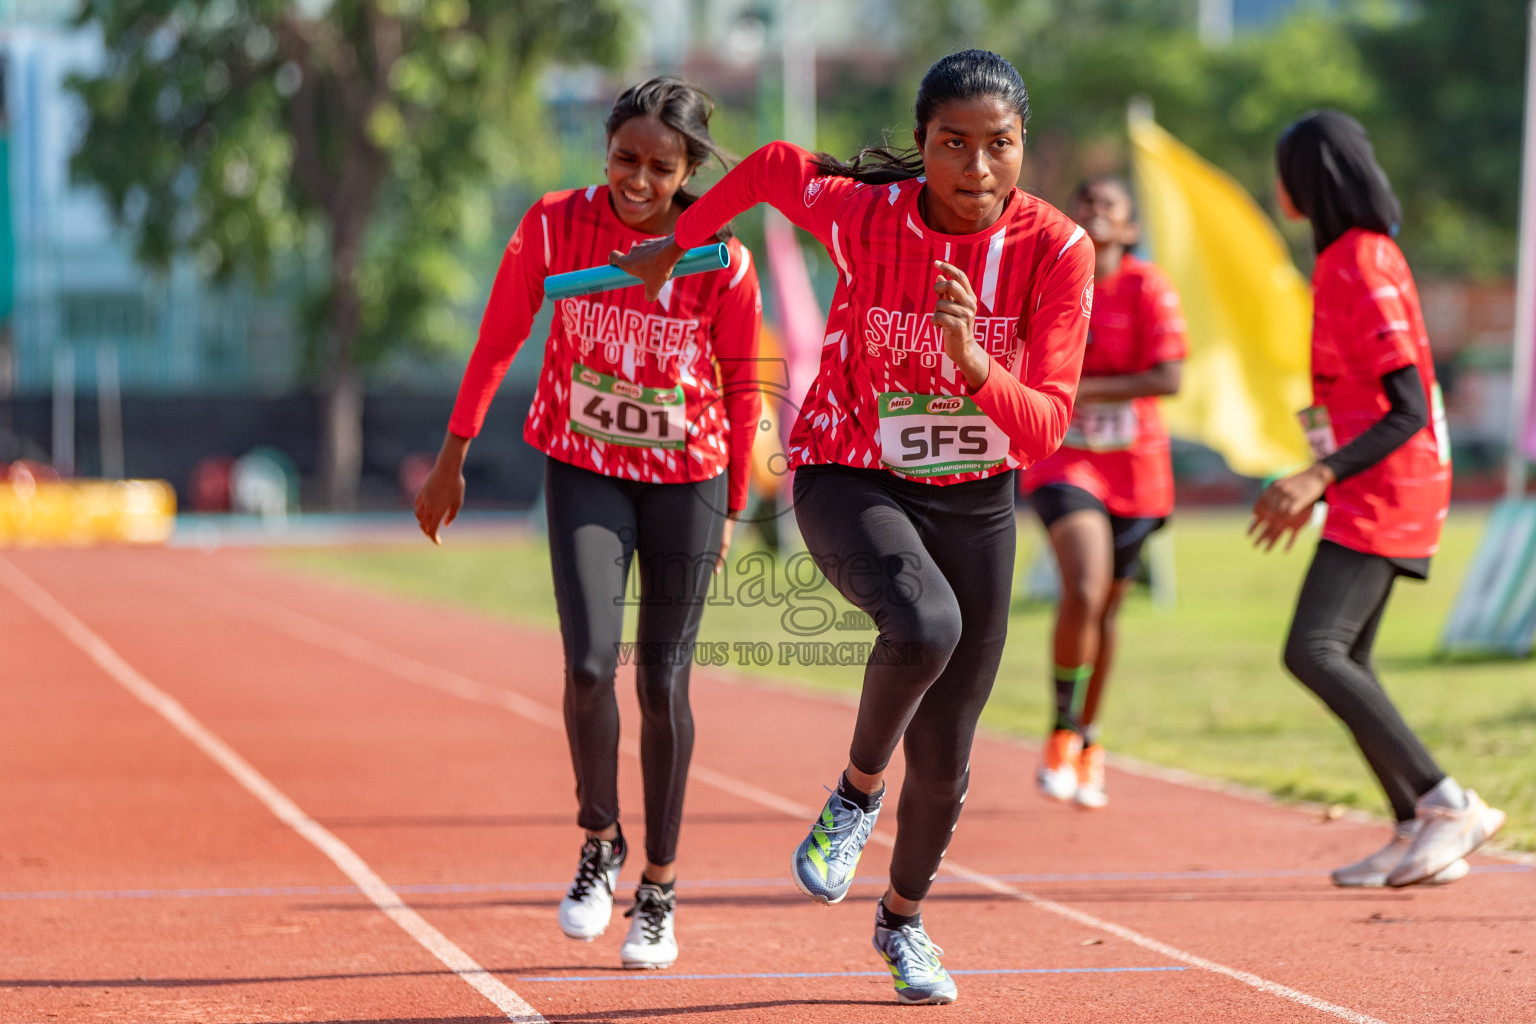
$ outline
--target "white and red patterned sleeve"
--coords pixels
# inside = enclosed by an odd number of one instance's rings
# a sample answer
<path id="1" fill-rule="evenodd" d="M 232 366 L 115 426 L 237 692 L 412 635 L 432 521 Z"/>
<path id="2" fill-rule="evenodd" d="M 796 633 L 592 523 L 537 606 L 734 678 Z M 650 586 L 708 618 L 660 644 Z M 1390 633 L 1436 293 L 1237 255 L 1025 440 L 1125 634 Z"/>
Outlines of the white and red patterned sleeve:
<path id="1" fill-rule="evenodd" d="M 758 203 L 770 204 L 829 248 L 832 244 L 832 224 L 842 196 L 857 185 L 851 178 L 823 176 L 810 153 L 790 143 L 777 141 L 760 148 L 742 160 L 680 216 L 673 233 L 677 243 L 685 248 L 706 244 L 730 220 Z"/>
<path id="2" fill-rule="evenodd" d="M 545 203 L 542 199 L 527 212 L 505 249 L 480 326 L 478 338 L 462 379 L 448 429 L 459 437 L 472 438 L 479 434 L 488 409 L 512 361 L 530 333 L 533 320 L 543 300 L 543 279 L 547 275 L 550 255 Z"/>
<path id="3" fill-rule="evenodd" d="M 1408 299 L 1399 276 L 1405 264 L 1392 241 L 1384 235 L 1362 232 L 1356 242 L 1356 265 L 1340 275 L 1341 301 L 1349 306 L 1349 321 L 1353 327 L 1353 347 L 1346 355 L 1363 376 L 1373 379 L 1417 363 L 1417 353 Z"/>
<path id="4" fill-rule="evenodd" d="M 1092 309 L 1094 250 L 1086 235 L 1076 235 L 1052 261 L 1032 297 L 1033 308 L 1020 324 L 1023 349 L 1016 375 L 994 357 L 986 382 L 972 395 L 979 407 L 1008 435 L 1013 450 L 1026 466 L 1053 453 L 1060 446 L 1070 422 L 1082 368 Z"/>
<path id="5" fill-rule="evenodd" d="M 751 452 L 758 430 L 763 400 L 759 384 L 757 355 L 762 316 L 762 301 L 756 271 L 747 248 L 733 242 L 734 256 L 739 265 L 737 269 L 723 272 L 732 275 L 718 302 L 715 316 L 714 357 L 719 368 L 726 419 L 729 424 L 728 443 L 728 507 L 733 513 L 745 509 L 747 503 Z"/>

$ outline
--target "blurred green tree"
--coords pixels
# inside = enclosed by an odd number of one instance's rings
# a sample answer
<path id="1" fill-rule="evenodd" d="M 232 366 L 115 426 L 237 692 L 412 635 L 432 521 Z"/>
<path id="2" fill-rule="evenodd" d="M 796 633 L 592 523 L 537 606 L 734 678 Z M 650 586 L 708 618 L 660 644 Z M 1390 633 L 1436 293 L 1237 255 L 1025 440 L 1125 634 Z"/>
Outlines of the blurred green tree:
<path id="1" fill-rule="evenodd" d="M 555 59 L 617 64 L 627 16 L 619 0 L 87 0 L 78 20 L 101 31 L 108 57 L 100 73 L 71 80 L 89 115 L 72 171 L 102 191 L 112 212 L 134 237 L 138 258 L 162 270 L 180 253 L 194 253 L 202 270 L 219 279 L 246 272 L 266 280 L 280 254 L 303 254 L 319 264 L 305 311 L 323 405 L 322 488 L 328 508 L 354 507 L 362 465 L 362 370 L 401 345 L 440 347 L 461 338 L 467 328 L 454 308 L 475 290 L 461 254 L 488 229 L 491 187 L 548 160 L 557 138 L 540 127 L 536 74 Z"/>
<path id="2" fill-rule="evenodd" d="M 1418 267 L 1442 273 L 1488 277 L 1512 275 L 1517 248 L 1521 142 L 1527 38 L 1527 5 L 1517 0 L 1420 0 L 1413 18 L 1380 26 L 1363 24 L 1356 33 L 1367 69 L 1377 82 L 1378 105 L 1371 124 L 1379 153 L 1405 208 L 1404 248 Z"/>

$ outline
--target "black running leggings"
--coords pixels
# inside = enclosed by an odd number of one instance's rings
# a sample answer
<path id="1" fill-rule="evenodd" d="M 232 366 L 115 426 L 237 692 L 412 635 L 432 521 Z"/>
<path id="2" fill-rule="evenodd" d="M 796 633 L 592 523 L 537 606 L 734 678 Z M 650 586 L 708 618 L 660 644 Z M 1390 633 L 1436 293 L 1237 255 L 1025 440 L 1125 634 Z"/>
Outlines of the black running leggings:
<path id="1" fill-rule="evenodd" d="M 1284 653 L 1285 666 L 1349 728 L 1363 755 L 1382 786 L 1399 822 L 1414 818 L 1417 798 L 1437 785 L 1446 776 L 1404 720 L 1377 679 L 1371 663 L 1371 649 L 1395 578 L 1401 571 L 1389 558 L 1361 553 L 1329 541 L 1321 541 L 1304 582 Z"/>
<path id="2" fill-rule="evenodd" d="M 619 820 L 617 781 L 620 730 L 615 681 L 626 605 L 638 605 L 637 640 L 634 656 L 641 721 L 641 755 L 646 817 L 646 856 L 655 865 L 669 865 L 675 857 L 694 731 L 688 696 L 691 655 L 722 534 L 727 495 L 726 475 L 693 484 L 647 484 L 609 477 L 549 458 L 546 463 L 545 492 L 554 587 L 566 662 L 564 715 L 576 778 L 580 828 L 599 832 Z M 639 555 L 639 596 L 625 594 L 630 564 Z"/>
<path id="3" fill-rule="evenodd" d="M 993 685 L 1006 638 L 1015 548 L 1014 473 L 942 487 L 904 479 L 885 471 L 835 466 L 811 466 L 796 470 L 794 492 L 797 522 L 812 557 L 842 595 L 872 618 L 880 632 L 866 669 L 849 760 L 857 770 L 872 774 L 884 771 L 900 740 L 907 768 L 897 810 L 898 831 L 890 869 L 890 884 L 900 896 L 915 901 L 925 898 L 955 827 L 967 789 L 970 752 L 978 719 Z"/>

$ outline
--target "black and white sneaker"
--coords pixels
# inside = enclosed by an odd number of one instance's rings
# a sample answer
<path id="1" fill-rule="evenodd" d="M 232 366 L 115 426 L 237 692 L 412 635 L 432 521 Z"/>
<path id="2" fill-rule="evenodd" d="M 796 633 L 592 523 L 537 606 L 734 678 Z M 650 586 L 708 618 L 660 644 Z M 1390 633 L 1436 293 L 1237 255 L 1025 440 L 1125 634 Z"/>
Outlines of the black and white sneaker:
<path id="1" fill-rule="evenodd" d="M 679 949 L 674 935 L 675 893 L 648 882 L 642 882 L 637 891 L 635 905 L 625 914 L 631 921 L 627 937 L 621 949 L 622 967 L 629 969 L 660 969 L 669 967 L 674 963 Z"/>
<path id="2" fill-rule="evenodd" d="M 613 841 L 588 837 L 582 848 L 581 858 L 574 881 L 559 907 L 558 919 L 561 931 L 569 938 L 580 941 L 590 941 L 604 933 L 610 921 L 617 878 L 624 862 L 624 853 L 615 853 Z"/>

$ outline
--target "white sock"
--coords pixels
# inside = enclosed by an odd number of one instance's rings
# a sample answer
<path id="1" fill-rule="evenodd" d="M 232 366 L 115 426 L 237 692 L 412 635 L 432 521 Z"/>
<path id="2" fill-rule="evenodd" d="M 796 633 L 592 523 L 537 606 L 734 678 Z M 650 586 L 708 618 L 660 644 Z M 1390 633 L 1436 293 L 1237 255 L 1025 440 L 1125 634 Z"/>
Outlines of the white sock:
<path id="1" fill-rule="evenodd" d="M 1432 789 L 1421 796 L 1419 802 L 1428 806 L 1444 807 L 1459 810 L 1467 809 L 1468 803 L 1465 791 L 1453 778 L 1448 776 Z"/>

